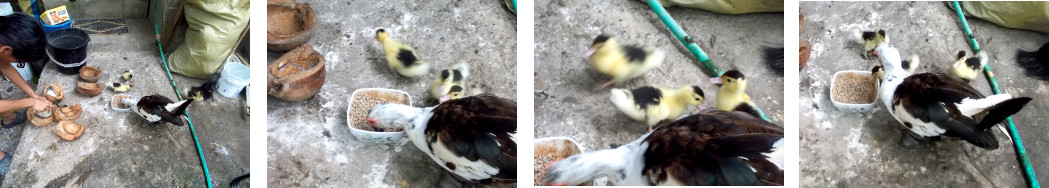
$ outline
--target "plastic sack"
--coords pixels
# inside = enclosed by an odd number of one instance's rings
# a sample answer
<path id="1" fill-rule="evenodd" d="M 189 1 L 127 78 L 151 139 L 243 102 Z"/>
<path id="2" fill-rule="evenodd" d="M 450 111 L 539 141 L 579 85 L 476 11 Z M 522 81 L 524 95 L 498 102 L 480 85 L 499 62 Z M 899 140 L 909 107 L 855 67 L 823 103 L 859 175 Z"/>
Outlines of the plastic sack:
<path id="1" fill-rule="evenodd" d="M 659 0 L 664 7 L 669 7 L 676 6 L 699 9 L 714 12 L 726 14 L 740 14 L 766 12 L 784 12 L 784 0 Z"/>
<path id="2" fill-rule="evenodd" d="M 185 76 L 206 79 L 218 71 L 235 45 L 240 35 L 249 22 L 249 0 L 210 1 L 198 0 L 188 0 L 184 8 L 184 15 L 188 25 L 185 35 L 185 40 L 168 58 L 169 67 L 171 71 Z"/>
<path id="3" fill-rule="evenodd" d="M 1040 32 L 1049 33 L 1049 2 L 1039 1 L 1026 1 L 1008 2 L 1004 1 L 992 2 L 975 2 L 965 1 L 960 3 L 963 11 L 967 16 L 977 18 L 991 22 L 1004 27 L 1011 28 L 1031 30 Z"/>

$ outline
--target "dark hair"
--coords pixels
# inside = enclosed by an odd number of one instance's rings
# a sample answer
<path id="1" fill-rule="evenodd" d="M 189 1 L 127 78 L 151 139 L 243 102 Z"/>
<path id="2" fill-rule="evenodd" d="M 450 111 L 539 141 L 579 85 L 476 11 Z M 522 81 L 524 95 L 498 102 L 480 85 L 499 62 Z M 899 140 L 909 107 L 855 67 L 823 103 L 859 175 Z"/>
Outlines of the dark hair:
<path id="1" fill-rule="evenodd" d="M 45 57 L 45 49 L 47 45 L 45 33 L 42 26 L 37 19 L 32 16 L 22 13 L 15 13 L 7 16 L 0 16 L 0 45 L 8 46 L 12 48 L 12 54 L 17 60 L 24 61 L 36 61 Z"/>

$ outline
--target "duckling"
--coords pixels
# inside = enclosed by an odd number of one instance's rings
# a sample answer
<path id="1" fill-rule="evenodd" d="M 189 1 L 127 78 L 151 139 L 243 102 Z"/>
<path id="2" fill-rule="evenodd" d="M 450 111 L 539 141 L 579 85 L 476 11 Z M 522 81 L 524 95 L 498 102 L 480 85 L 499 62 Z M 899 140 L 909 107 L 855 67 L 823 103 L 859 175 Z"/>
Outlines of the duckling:
<path id="1" fill-rule="evenodd" d="M 151 95 L 141 98 L 137 103 L 134 112 L 142 117 L 150 123 L 155 124 L 161 121 L 168 122 L 175 125 L 183 126 L 182 121 L 178 118 L 183 115 L 188 105 L 195 100 L 191 99 L 175 102 L 168 98 L 160 95 Z"/>
<path id="2" fill-rule="evenodd" d="M 459 85 L 454 85 L 456 86 L 452 86 L 447 94 L 439 99 L 439 103 L 442 103 L 446 101 L 458 99 L 463 98 L 469 96 L 466 91 L 463 87 Z"/>
<path id="3" fill-rule="evenodd" d="M 517 148 L 515 136 L 517 129 L 516 102 L 488 94 L 478 95 L 445 102 L 432 107 L 412 107 L 407 105 L 392 103 L 375 106 L 369 110 L 367 124 L 377 128 L 403 128 L 407 138 L 437 164 L 448 172 L 471 182 L 480 182 L 517 179 Z"/>
<path id="4" fill-rule="evenodd" d="M 650 132 L 656 124 L 663 120 L 671 120 L 680 117 L 687 110 L 688 106 L 699 106 L 704 100 L 704 92 L 697 86 L 692 86 L 686 85 L 676 89 L 654 86 L 645 86 L 631 90 L 612 88 L 610 99 L 619 110 L 633 119 L 640 121 L 644 121 L 648 126 Z"/>
<path id="5" fill-rule="evenodd" d="M 416 77 L 428 73 L 430 67 L 429 63 L 424 62 L 419 59 L 414 49 L 410 46 L 399 42 L 389 37 L 388 33 L 383 29 L 379 29 L 376 33 L 376 38 L 382 45 L 386 58 L 389 67 L 400 75 L 408 77 Z"/>
<path id="6" fill-rule="evenodd" d="M 866 59 L 870 59 L 873 57 L 870 55 L 879 55 L 873 51 L 879 44 L 884 43 L 888 43 L 889 39 L 884 30 L 880 29 L 874 31 L 863 31 L 857 30 L 853 33 L 852 38 L 854 41 L 864 46 L 864 50 L 863 57 Z"/>
<path id="7" fill-rule="evenodd" d="M 220 75 L 216 74 L 210 77 L 209 80 L 203 83 L 197 87 L 191 87 L 185 94 L 189 96 L 197 101 L 201 101 L 208 100 L 213 96 L 214 89 L 216 88 Z"/>
<path id="8" fill-rule="evenodd" d="M 1000 123 L 1007 117 L 1019 112 L 1033 98 L 1025 97 L 1014 97 L 1009 94 L 1000 94 L 985 96 L 967 82 L 959 77 L 938 73 L 922 73 L 911 75 L 903 70 L 896 49 L 890 45 L 884 44 L 877 47 L 884 69 L 875 69 L 875 74 L 882 75 L 879 97 L 892 116 L 907 129 L 902 144 L 906 146 L 925 143 L 933 138 L 944 136 L 960 138 L 978 147 L 986 149 L 998 149 L 998 141 L 989 129 Z M 897 57 L 892 59 L 889 54 L 893 54 Z"/>
<path id="9" fill-rule="evenodd" d="M 442 100 L 439 102 L 443 102 L 447 100 L 461 98 L 464 94 L 462 85 L 464 85 L 467 77 L 469 76 L 469 66 L 465 63 L 459 63 L 452 67 L 441 71 L 439 77 L 433 81 L 430 90 L 431 97 Z M 459 98 L 448 98 L 454 86 L 459 86 L 458 89 L 460 92 Z"/>
<path id="10" fill-rule="evenodd" d="M 783 141 L 783 128 L 773 124 L 739 112 L 731 112 L 712 109 L 705 109 L 699 113 L 675 121 L 664 127 L 659 128 L 627 144 L 611 149 L 587 152 L 569 157 L 551 164 L 546 173 L 542 185 L 578 185 L 605 176 L 613 185 L 644 186 L 658 185 L 695 186 L 730 185 L 737 186 L 771 185 L 778 186 L 783 185 L 783 152 L 781 148 Z"/>
<path id="11" fill-rule="evenodd" d="M 908 73 L 913 74 L 917 69 L 917 68 L 920 64 L 920 59 L 918 55 L 912 54 L 906 59 L 908 60 L 903 60 L 901 65 Z"/>
<path id="12" fill-rule="evenodd" d="M 952 66 L 950 70 L 950 74 L 961 78 L 967 82 L 970 82 L 974 79 L 979 76 L 983 67 L 987 64 L 988 58 L 985 52 L 982 51 L 977 53 L 975 57 L 966 57 L 966 51 L 959 51 L 956 55 L 956 61 Z"/>
<path id="13" fill-rule="evenodd" d="M 750 98 L 745 92 L 747 85 L 747 80 L 744 74 L 737 70 L 730 70 L 723 73 L 721 77 L 714 79 L 715 83 L 719 83 L 723 84 L 720 88 L 716 97 L 716 105 L 718 109 L 728 111 L 738 111 L 747 113 L 753 115 L 754 117 L 761 118 L 761 116 L 757 109 L 756 104 L 753 103 Z"/>
<path id="14" fill-rule="evenodd" d="M 599 72 L 612 77 L 610 81 L 596 87 L 594 90 L 601 90 L 613 84 L 617 84 L 639 76 L 644 73 L 662 64 L 665 58 L 665 53 L 653 47 L 640 47 L 625 45 L 621 45 L 612 37 L 605 35 L 601 35 L 596 38 L 591 46 L 583 56 L 590 61 L 592 66 Z"/>
<path id="15" fill-rule="evenodd" d="M 131 70 L 126 70 L 121 74 L 124 81 L 129 82 L 132 80 L 132 74 Z"/>
<path id="16" fill-rule="evenodd" d="M 124 84 L 117 82 L 115 82 L 110 85 L 110 87 L 111 89 L 116 92 L 124 92 L 128 91 L 132 89 L 132 86 L 128 84 Z"/>

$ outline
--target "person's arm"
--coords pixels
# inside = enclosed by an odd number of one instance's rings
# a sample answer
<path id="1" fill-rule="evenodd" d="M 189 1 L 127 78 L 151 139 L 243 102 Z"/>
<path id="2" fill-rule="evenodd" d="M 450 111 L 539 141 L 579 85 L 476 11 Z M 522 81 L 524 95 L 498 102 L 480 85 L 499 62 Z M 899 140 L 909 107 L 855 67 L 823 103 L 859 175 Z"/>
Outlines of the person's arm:
<path id="1" fill-rule="evenodd" d="M 9 63 L 0 63 L 0 73 L 6 77 L 26 94 L 30 98 L 43 98 L 37 94 L 25 81 L 13 66 Z"/>
<path id="2" fill-rule="evenodd" d="M 35 105 L 36 110 L 40 110 L 47 109 L 45 108 L 50 105 L 44 99 L 30 98 L 23 98 L 25 99 L 13 100 L 0 100 L 0 112 L 9 112 L 29 107 L 34 107 Z"/>

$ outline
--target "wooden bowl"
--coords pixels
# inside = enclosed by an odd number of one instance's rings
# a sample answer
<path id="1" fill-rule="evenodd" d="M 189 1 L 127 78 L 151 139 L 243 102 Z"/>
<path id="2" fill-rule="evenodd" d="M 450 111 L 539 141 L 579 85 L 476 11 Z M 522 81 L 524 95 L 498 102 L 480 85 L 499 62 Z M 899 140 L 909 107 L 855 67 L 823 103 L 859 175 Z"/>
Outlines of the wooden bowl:
<path id="1" fill-rule="evenodd" d="M 30 122 L 32 124 L 36 126 L 40 126 L 41 127 L 46 126 L 53 122 L 57 113 L 53 113 L 57 107 L 53 106 L 46 110 L 51 111 L 52 111 L 51 115 L 47 117 L 40 117 L 36 115 L 39 112 L 32 108 L 33 107 L 28 108 L 27 113 L 27 118 Z"/>
<path id="2" fill-rule="evenodd" d="M 267 4 L 267 49 L 271 51 L 280 52 L 291 50 L 304 44 L 312 38 L 316 24 L 316 17 L 312 9 L 308 4 L 298 3 L 293 6 L 289 4 Z"/>
<path id="3" fill-rule="evenodd" d="M 79 75 L 82 80 L 86 82 L 95 83 L 98 81 L 101 76 L 101 71 L 98 67 L 94 66 L 84 66 L 86 67 L 82 67 L 79 71 Z"/>
<path id="4" fill-rule="evenodd" d="M 57 84 L 51 83 L 45 86 L 41 93 L 45 99 L 53 103 L 60 101 L 64 98 L 63 90 L 61 86 Z"/>
<path id="5" fill-rule="evenodd" d="M 60 121 L 53 129 L 54 131 L 60 138 L 71 141 L 77 139 L 84 133 L 85 127 L 73 121 Z"/>
<path id="6" fill-rule="evenodd" d="M 81 104 L 77 104 L 72 106 L 65 106 L 58 108 L 54 110 L 54 115 L 58 121 L 72 121 L 78 119 L 81 114 L 82 110 Z"/>
<path id="7" fill-rule="evenodd" d="M 77 83 L 77 87 L 76 90 L 80 93 L 84 95 L 89 97 L 93 97 L 99 95 L 105 88 L 104 84 L 100 83 L 91 83 L 81 81 Z"/>
<path id="8" fill-rule="evenodd" d="M 323 85 L 326 77 L 325 60 L 323 56 L 315 51 L 310 45 L 305 44 L 283 55 L 268 67 L 267 91 L 269 95 L 279 98 L 283 100 L 296 102 L 305 100 L 317 94 Z"/>

